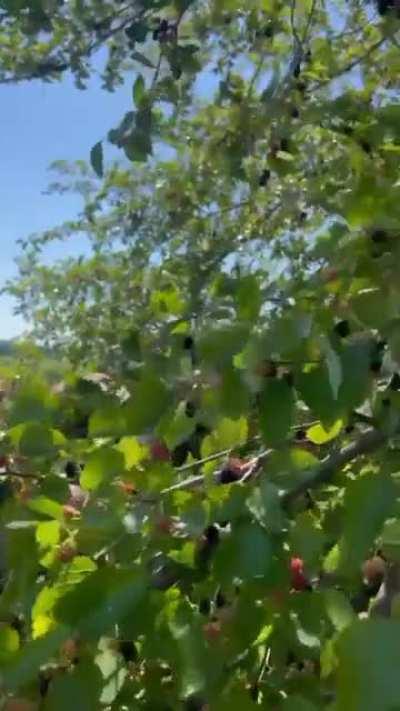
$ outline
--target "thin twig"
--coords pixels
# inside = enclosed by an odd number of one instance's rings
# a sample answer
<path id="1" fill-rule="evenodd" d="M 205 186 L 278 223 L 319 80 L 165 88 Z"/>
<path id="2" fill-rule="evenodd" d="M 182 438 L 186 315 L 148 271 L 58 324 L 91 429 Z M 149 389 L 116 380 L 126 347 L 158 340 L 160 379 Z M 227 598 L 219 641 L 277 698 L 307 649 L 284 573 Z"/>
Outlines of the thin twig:
<path id="1" fill-rule="evenodd" d="M 306 42 L 308 37 L 309 28 L 310 29 L 313 18 L 317 4 L 317 0 L 313 0 L 309 15 L 307 21 L 303 36 L 302 42 L 303 46 Z"/>
<path id="2" fill-rule="evenodd" d="M 298 34 L 295 22 L 296 0 L 291 0 L 290 15 L 290 22 L 292 33 L 295 43 L 296 48 L 300 47 L 302 43 Z"/>
<path id="3" fill-rule="evenodd" d="M 180 473 L 196 467 L 221 458 L 229 454 L 235 449 L 232 447 L 217 452 L 201 459 L 194 460 L 194 461 L 176 468 L 176 472 Z"/>
<path id="4" fill-rule="evenodd" d="M 7 471 L 0 473 L 0 480 L 1 482 L 2 478 L 6 479 L 8 477 L 24 479 L 29 479 L 37 481 L 41 481 L 45 479 L 45 477 L 40 475 L 33 474 L 7 470 Z"/>
<path id="5" fill-rule="evenodd" d="M 166 488 L 160 492 L 163 495 L 181 490 L 189 490 L 203 485 L 207 481 L 207 477 L 203 475 L 200 475 L 191 477 Z M 259 466 L 273 451 L 271 448 L 262 452 L 247 463 L 249 468 L 244 473 L 242 477 L 238 479 L 238 481 L 232 483 L 243 483 L 256 473 Z M 214 484 L 220 484 L 221 482 L 220 478 L 222 469 L 220 469 L 213 473 L 211 479 Z"/>
<path id="6" fill-rule="evenodd" d="M 321 80 L 317 82 L 312 85 L 312 90 L 320 88 L 330 83 L 344 74 L 349 72 L 365 60 L 379 48 L 388 38 L 384 36 L 372 45 L 369 48 L 364 54 L 356 58 L 342 68 L 338 70 L 336 74 L 326 79 Z"/>

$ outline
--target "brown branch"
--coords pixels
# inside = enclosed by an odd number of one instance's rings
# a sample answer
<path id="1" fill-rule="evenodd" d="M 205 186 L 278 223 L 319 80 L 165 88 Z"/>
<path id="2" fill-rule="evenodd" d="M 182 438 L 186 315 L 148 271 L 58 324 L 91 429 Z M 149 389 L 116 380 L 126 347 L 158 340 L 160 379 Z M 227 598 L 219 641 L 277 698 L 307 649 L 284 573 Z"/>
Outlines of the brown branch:
<path id="1" fill-rule="evenodd" d="M 383 432 L 371 428 L 364 433 L 361 437 L 340 450 L 336 451 L 329 455 L 313 470 L 311 474 L 292 489 L 284 493 L 282 497 L 282 504 L 285 506 L 291 502 L 295 498 L 309 490 L 317 488 L 324 484 L 329 483 L 333 478 L 336 472 L 355 459 L 366 454 L 373 452 L 383 445 L 387 441 L 387 437 Z"/>

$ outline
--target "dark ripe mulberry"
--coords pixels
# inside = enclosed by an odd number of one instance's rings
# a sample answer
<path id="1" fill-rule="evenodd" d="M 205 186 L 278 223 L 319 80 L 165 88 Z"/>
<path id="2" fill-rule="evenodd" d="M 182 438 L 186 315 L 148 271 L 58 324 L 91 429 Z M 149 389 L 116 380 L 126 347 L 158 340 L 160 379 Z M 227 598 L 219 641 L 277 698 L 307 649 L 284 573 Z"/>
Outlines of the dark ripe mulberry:
<path id="1" fill-rule="evenodd" d="M 300 76 L 301 70 L 301 66 L 299 62 L 295 67 L 293 71 L 293 75 L 296 79 Z"/>
<path id="2" fill-rule="evenodd" d="M 194 345 L 194 341 L 192 337 L 193 336 L 186 336 L 184 339 L 183 344 L 183 348 L 186 350 L 190 350 L 192 349 Z"/>
<path id="3" fill-rule="evenodd" d="M 298 441 L 303 441 L 306 437 L 306 433 L 305 429 L 301 428 L 297 430 L 296 429 L 295 438 Z"/>
<path id="4" fill-rule="evenodd" d="M 218 544 L 220 537 L 219 531 L 216 525 L 210 524 L 204 531 L 204 536 L 207 542 L 210 546 L 214 546 Z"/>
<path id="5" fill-rule="evenodd" d="M 185 407 L 185 413 L 188 418 L 192 418 L 195 416 L 196 410 L 196 406 L 193 402 L 189 401 L 187 401 Z"/>
<path id="6" fill-rule="evenodd" d="M 391 379 L 389 384 L 389 388 L 394 391 L 399 391 L 400 389 L 400 377 L 399 373 L 394 373 Z"/>
<path id="7" fill-rule="evenodd" d="M 285 380 L 289 387 L 293 387 L 294 385 L 294 378 L 292 372 L 289 370 L 283 374 L 283 379 Z"/>
<path id="8" fill-rule="evenodd" d="M 350 329 L 349 322 L 346 320 L 342 320 L 338 322 L 337 322 L 334 327 L 334 331 L 339 337 L 344 338 L 350 335 Z"/>
<path id="9" fill-rule="evenodd" d="M 222 608 L 226 606 L 227 605 L 227 601 L 221 590 L 218 590 L 215 600 L 215 604 L 217 608 Z"/>
<path id="10" fill-rule="evenodd" d="M 176 467 L 182 466 L 185 462 L 188 455 L 190 451 L 190 444 L 186 441 L 177 445 L 172 452 L 171 458 L 173 466 Z"/>
<path id="11" fill-rule="evenodd" d="M 372 232 L 371 237 L 372 242 L 376 244 L 382 244 L 386 242 L 388 236 L 386 231 L 382 229 L 377 229 Z"/>
<path id="12" fill-rule="evenodd" d="M 260 175 L 258 183 L 260 187 L 265 187 L 270 177 L 270 171 L 267 169 L 265 169 Z"/>
<path id="13" fill-rule="evenodd" d="M 280 142 L 280 150 L 284 152 L 289 152 L 289 143 L 287 139 L 286 138 L 282 138 Z"/>
<path id="14" fill-rule="evenodd" d="M 201 615 L 207 616 L 210 614 L 211 608 L 211 604 L 209 599 L 208 598 L 204 598 L 200 600 L 199 605 L 199 611 Z"/>
<path id="15" fill-rule="evenodd" d="M 75 479 L 79 477 L 80 471 L 80 466 L 75 462 L 70 460 L 66 462 L 64 470 L 66 475 L 69 479 Z"/>
<path id="16" fill-rule="evenodd" d="M 220 473 L 219 480 L 221 484 L 226 484 L 233 483 L 237 481 L 241 478 L 241 473 L 236 470 L 234 470 L 227 465 Z"/>
<path id="17" fill-rule="evenodd" d="M 137 661 L 138 657 L 138 653 L 135 645 L 133 641 L 129 640 L 121 640 L 119 643 L 119 651 L 123 658 L 125 662 L 133 662 Z"/>

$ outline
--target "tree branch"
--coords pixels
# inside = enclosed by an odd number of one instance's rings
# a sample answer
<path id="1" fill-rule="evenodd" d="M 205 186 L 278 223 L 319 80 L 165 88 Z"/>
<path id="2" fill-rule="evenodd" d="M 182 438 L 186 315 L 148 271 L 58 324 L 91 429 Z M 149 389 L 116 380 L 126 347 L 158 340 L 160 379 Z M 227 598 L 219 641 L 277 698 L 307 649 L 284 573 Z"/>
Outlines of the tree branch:
<path id="1" fill-rule="evenodd" d="M 369 47 L 363 55 L 357 57 L 349 63 L 340 69 L 338 71 L 335 75 L 319 81 L 312 85 L 312 90 L 320 88 L 328 84 L 338 78 L 344 74 L 349 72 L 353 69 L 360 64 L 375 52 L 388 38 L 384 36 L 379 40 Z"/>
<path id="2" fill-rule="evenodd" d="M 357 440 L 351 443 L 342 449 L 331 454 L 321 461 L 320 465 L 315 468 L 309 477 L 302 481 L 292 489 L 284 493 L 282 497 L 282 504 L 285 506 L 298 496 L 310 489 L 314 489 L 331 481 L 337 471 L 356 458 L 375 451 L 387 441 L 387 436 L 381 431 L 374 429 L 369 429 Z"/>

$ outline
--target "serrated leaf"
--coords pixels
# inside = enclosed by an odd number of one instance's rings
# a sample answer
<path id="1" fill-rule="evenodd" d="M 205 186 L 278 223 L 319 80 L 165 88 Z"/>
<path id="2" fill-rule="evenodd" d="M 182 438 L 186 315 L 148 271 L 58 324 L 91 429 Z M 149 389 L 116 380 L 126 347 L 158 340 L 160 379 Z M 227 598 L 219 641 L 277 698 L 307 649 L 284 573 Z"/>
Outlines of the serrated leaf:
<path id="1" fill-rule="evenodd" d="M 90 162 L 93 169 L 98 177 L 101 178 L 103 177 L 103 150 L 101 140 L 92 147 L 90 154 Z"/>

